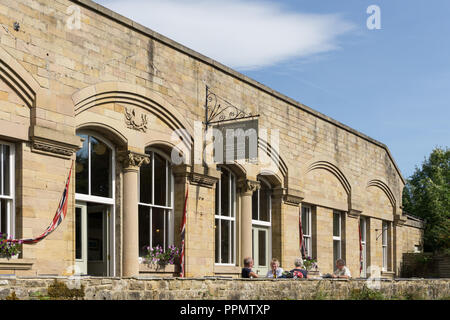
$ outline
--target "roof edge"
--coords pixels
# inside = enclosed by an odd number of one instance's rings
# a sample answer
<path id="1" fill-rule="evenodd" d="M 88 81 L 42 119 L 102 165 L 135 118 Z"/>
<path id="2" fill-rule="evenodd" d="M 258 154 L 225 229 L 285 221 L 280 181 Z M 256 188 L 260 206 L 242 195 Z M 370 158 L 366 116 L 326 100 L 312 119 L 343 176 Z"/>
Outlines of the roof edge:
<path id="1" fill-rule="evenodd" d="M 401 172 L 388 147 L 384 144 L 348 126 L 309 107 L 255 80 L 248 77 L 243 74 L 185 46 L 138 23 L 103 6 L 91 0 L 68 0 L 92 10 L 121 24 L 125 25 L 158 41 L 174 49 L 184 53 L 225 73 L 261 90 L 289 104 L 313 115 L 340 128 L 349 132 L 384 149 L 387 153 L 398 173 L 403 183 L 407 184 Z"/>

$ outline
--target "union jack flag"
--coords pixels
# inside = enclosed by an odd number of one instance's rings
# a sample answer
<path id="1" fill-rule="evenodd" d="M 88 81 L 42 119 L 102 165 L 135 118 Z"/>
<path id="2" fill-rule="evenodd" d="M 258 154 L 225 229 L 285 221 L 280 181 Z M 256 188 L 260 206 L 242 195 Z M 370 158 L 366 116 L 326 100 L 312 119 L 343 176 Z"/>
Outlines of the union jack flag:
<path id="1" fill-rule="evenodd" d="M 358 222 L 359 236 L 359 240 L 360 258 L 360 274 L 362 273 L 363 267 L 363 253 L 362 242 L 361 225 L 361 221 L 359 218 Z"/>
<path id="2" fill-rule="evenodd" d="M 16 242 L 26 244 L 34 244 L 39 242 L 45 238 L 55 230 L 63 221 L 66 216 L 67 212 L 68 204 L 69 188 L 72 170 L 73 163 L 69 173 L 69 174 L 62 197 L 55 215 L 51 223 L 44 232 L 39 236 L 35 238 L 25 239 L 20 240 L 14 239 L 8 240 L 11 242 Z"/>
<path id="3" fill-rule="evenodd" d="M 184 209 L 181 227 L 181 247 L 180 264 L 181 268 L 180 277 L 185 277 L 185 238 L 186 218 L 186 214 L 188 195 L 188 190 L 187 188 Z"/>
<path id="4" fill-rule="evenodd" d="M 300 251 L 302 258 L 305 258 L 306 256 L 306 250 L 304 242 L 302 224 L 302 209 L 300 205 L 299 220 L 299 239 L 300 239 L 299 243 L 300 247 Z"/>

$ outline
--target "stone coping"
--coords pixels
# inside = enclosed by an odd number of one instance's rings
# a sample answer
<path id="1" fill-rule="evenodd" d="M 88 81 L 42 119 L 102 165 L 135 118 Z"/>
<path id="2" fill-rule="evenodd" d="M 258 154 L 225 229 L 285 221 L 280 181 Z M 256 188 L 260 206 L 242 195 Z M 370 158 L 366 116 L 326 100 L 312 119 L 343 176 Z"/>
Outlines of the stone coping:
<path id="1" fill-rule="evenodd" d="M 370 142 L 384 149 L 387 153 L 403 182 L 406 182 L 401 172 L 388 147 L 384 144 L 346 125 L 311 108 L 283 94 L 264 85 L 257 81 L 246 76 L 241 73 L 234 70 L 179 43 L 168 38 L 148 28 L 93 1 L 89 0 L 70 0 L 70 1 L 94 11 L 110 19 L 128 27 L 138 32 L 148 36 L 172 48 L 215 68 L 252 86 L 266 93 L 317 117 L 327 122 L 331 123 L 344 130 L 354 134 L 365 140 Z"/>
<path id="2" fill-rule="evenodd" d="M 260 278 L 254 279 L 222 277 L 215 277 L 215 276 L 199 278 L 162 277 L 144 276 L 134 277 L 108 277 L 86 276 L 80 276 L 81 279 L 92 280 L 133 280 L 144 281 L 146 280 L 153 281 L 157 280 L 162 281 L 172 280 L 191 281 L 197 281 L 218 280 L 222 281 L 226 280 L 231 281 L 248 281 L 252 282 L 261 281 L 271 282 L 278 281 L 330 281 L 353 282 L 364 282 L 369 279 L 364 278 L 340 279 L 342 278 L 315 278 L 303 279 L 281 278 L 274 279 L 272 278 Z M 6 275 L 0 274 L 0 280 L 12 279 L 21 280 L 50 280 L 57 279 L 57 280 L 74 279 L 70 276 L 26 276 Z M 373 280 L 387 282 L 397 282 L 420 281 L 450 281 L 450 278 L 396 278 L 392 279 L 382 278 L 372 278 L 369 280 Z"/>

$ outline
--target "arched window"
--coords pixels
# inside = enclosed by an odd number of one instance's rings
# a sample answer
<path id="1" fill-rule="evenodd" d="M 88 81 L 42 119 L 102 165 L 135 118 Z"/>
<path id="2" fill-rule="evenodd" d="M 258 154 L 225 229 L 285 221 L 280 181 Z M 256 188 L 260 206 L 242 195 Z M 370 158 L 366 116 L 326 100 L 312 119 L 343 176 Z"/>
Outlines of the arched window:
<path id="1" fill-rule="evenodd" d="M 215 264 L 235 264 L 235 209 L 236 187 L 236 179 L 233 173 L 224 168 L 221 168 L 221 179 L 216 183 L 215 212 Z"/>
<path id="2" fill-rule="evenodd" d="M 114 213 L 115 195 L 114 187 L 115 183 L 114 174 L 115 166 L 114 162 L 115 152 L 113 147 L 108 141 L 85 132 L 76 134 L 83 140 L 83 145 L 76 155 L 76 179 L 75 232 L 75 262 L 79 273 L 99 276 L 115 276 L 115 217 Z"/>
<path id="3" fill-rule="evenodd" d="M 15 196 L 14 198 L 15 190 L 15 171 L 14 167 L 15 157 L 15 149 L 13 144 L 0 141 L 0 232 L 8 234 L 8 236 L 14 237 L 14 227 L 15 213 L 14 204 Z"/>
<path id="4" fill-rule="evenodd" d="M 269 183 L 263 179 L 259 179 L 260 184 L 260 188 L 253 192 L 252 199 L 252 235 L 254 268 L 258 274 L 266 274 L 269 268 L 269 263 L 271 259 L 271 193 L 271 187 Z"/>
<path id="5" fill-rule="evenodd" d="M 106 143 L 95 137 L 83 134 L 78 135 L 84 140 L 82 149 L 77 152 L 76 169 L 76 193 L 86 195 L 107 198 L 113 198 L 112 175 L 112 157 L 113 151 Z"/>
<path id="6" fill-rule="evenodd" d="M 154 247 L 158 245 L 166 249 L 173 244 L 173 189 L 174 181 L 170 162 L 168 157 L 154 149 L 149 149 L 145 152 L 150 156 L 151 162 L 147 165 L 142 165 L 140 169 L 139 186 L 139 253 L 140 257 L 144 257 L 148 254 L 147 247 Z"/>

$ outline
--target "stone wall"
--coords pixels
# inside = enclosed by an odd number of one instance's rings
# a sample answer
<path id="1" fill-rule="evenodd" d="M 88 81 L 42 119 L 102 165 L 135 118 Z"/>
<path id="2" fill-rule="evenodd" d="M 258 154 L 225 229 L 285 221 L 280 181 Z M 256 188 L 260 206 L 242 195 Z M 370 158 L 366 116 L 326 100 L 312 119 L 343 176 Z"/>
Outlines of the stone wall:
<path id="1" fill-rule="evenodd" d="M 422 277 L 429 278 L 433 277 L 438 278 L 445 278 L 450 277 L 450 255 L 448 254 L 417 253 L 404 253 L 403 257 L 401 274 L 405 277 Z"/>
<path id="2" fill-rule="evenodd" d="M 153 300 L 167 299 L 176 300 L 183 299 L 194 300 L 198 299 L 271 300 L 345 299 L 355 298 L 355 293 L 359 292 L 368 284 L 364 280 L 310 280 L 278 279 L 274 280 L 260 279 L 174 279 L 130 278 L 126 279 L 112 278 L 83 278 L 79 283 L 74 279 L 64 277 L 16 278 L 2 277 L 0 281 L 0 299 L 10 298 L 15 295 L 18 299 L 50 299 L 49 294 L 56 298 L 55 291 L 61 294 L 60 298 L 71 295 L 70 291 L 82 287 L 82 291 L 75 291 L 76 295 L 83 299 L 92 300 L 113 300 L 124 299 L 131 300 L 146 299 Z M 380 282 L 379 293 L 386 299 L 450 299 L 450 279 L 432 280 L 417 279 L 419 280 L 384 280 Z"/>

